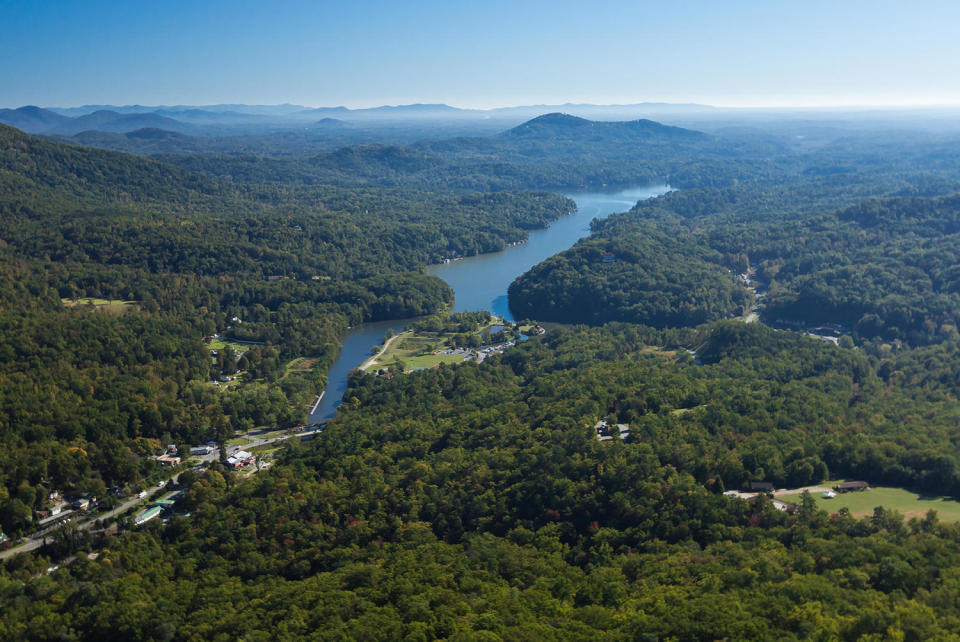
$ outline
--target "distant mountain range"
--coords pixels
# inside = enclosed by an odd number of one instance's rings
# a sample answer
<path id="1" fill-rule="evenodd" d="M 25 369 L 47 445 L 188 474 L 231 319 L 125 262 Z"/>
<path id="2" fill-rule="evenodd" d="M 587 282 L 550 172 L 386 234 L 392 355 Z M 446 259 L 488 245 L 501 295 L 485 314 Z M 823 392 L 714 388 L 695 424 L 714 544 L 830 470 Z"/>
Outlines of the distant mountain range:
<path id="1" fill-rule="evenodd" d="M 548 112 L 564 112 L 578 117 L 605 120 L 625 120 L 672 114 L 677 116 L 711 112 L 712 107 L 692 104 L 641 103 L 633 105 L 599 105 L 581 104 L 520 106 L 483 110 L 458 108 L 443 104 L 415 104 L 352 109 L 343 106 L 314 108 L 291 105 L 264 106 L 258 105 L 159 106 L 130 105 L 126 106 L 96 105 L 66 108 L 44 108 L 29 106 L 12 109 L 0 109 L 0 123 L 11 125 L 29 133 L 68 136 L 91 130 L 107 132 L 124 133 L 144 128 L 158 128 L 186 134 L 225 133 L 229 131 L 278 129 L 323 123 L 321 127 L 329 127 L 333 119 L 343 124 L 358 123 L 413 123 L 426 120 L 456 122 L 503 121 L 503 126 L 507 127 Z"/>

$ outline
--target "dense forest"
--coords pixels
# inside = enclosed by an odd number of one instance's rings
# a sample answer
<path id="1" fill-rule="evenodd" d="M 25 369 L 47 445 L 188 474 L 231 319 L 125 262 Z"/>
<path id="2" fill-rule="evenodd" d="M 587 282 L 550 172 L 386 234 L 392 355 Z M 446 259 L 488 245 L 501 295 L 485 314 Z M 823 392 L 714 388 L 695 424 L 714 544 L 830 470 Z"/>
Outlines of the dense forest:
<path id="1" fill-rule="evenodd" d="M 0 295 L 0 472 L 0 527 L 9 534 L 24 533 L 47 498 L 41 486 L 95 493 L 143 479 L 152 463 L 144 457 L 161 442 L 195 443 L 257 426 L 288 426 L 304 420 L 306 405 L 321 389 L 346 327 L 366 321 L 412 317 L 439 311 L 453 302 L 449 286 L 419 270 L 445 258 L 499 250 L 572 210 L 570 200 L 546 193 L 436 194 L 379 188 L 295 187 L 222 184 L 164 164 L 116 153 L 49 143 L 3 126 L 0 130 L 0 253 L 4 282 Z M 256 344 L 241 354 L 213 359 L 201 339 L 217 333 Z M 244 386 L 220 390 L 209 381 L 242 371 Z M 285 365 L 304 358 L 312 367 L 293 373 Z M 83 302 L 97 300 L 127 302 L 102 308 Z"/>
<path id="2" fill-rule="evenodd" d="M 781 173 L 779 159 L 772 167 L 769 159 L 785 152 L 783 146 L 760 137 L 746 141 L 710 136 L 696 131 L 663 125 L 645 119 L 629 122 L 596 122 L 557 113 L 544 115 L 495 136 L 454 138 L 399 146 L 382 144 L 347 147 L 302 158 L 274 159 L 257 155 L 167 154 L 156 156 L 160 159 L 220 180 L 273 183 L 401 186 L 434 190 L 472 190 L 489 191 L 527 189 L 576 190 L 668 182 L 675 187 L 720 186 Z"/>
<path id="3" fill-rule="evenodd" d="M 933 173 L 917 178 L 890 167 L 871 175 L 787 177 L 773 185 L 766 182 L 719 189 L 707 188 L 675 191 L 660 198 L 639 203 L 630 212 L 595 222 L 593 237 L 535 267 L 512 284 L 511 307 L 521 315 L 566 322 L 601 323 L 608 320 L 626 320 L 661 326 L 679 326 L 732 314 L 747 302 L 745 290 L 731 279 L 731 273 L 751 272 L 762 295 L 760 313 L 765 321 L 791 327 L 838 326 L 857 341 L 898 341 L 919 345 L 954 337 L 960 320 L 955 258 L 960 252 L 960 237 L 956 224 L 960 201 L 954 194 L 960 187 L 960 175 Z M 604 263 L 602 252 L 611 252 L 614 263 Z"/>
<path id="4" fill-rule="evenodd" d="M 471 337 L 488 312 L 450 313 L 453 291 L 423 268 L 438 261 L 502 249 L 572 211 L 573 201 L 544 189 L 665 182 L 678 189 L 592 224 L 592 236 L 520 276 L 509 289 L 511 307 L 533 336 L 498 355 L 406 374 L 353 371 L 338 415 L 321 430 L 286 442 L 269 469 L 237 473 L 218 461 L 181 473 L 174 515 L 136 527 L 125 514 L 108 530 L 63 526 L 36 552 L 13 556 L 0 567 L 0 639 L 582 639 L 929 640 L 960 635 L 960 526 L 919 510 L 906 515 L 880 506 L 866 517 L 821 511 L 808 493 L 783 503 L 724 495 L 758 480 L 793 489 L 845 478 L 960 498 L 960 348 L 957 255 L 960 250 L 960 149 L 951 141 L 844 139 L 809 150 L 760 136 L 720 137 L 646 121 L 599 123 L 553 113 L 494 136 L 348 148 L 276 159 L 244 154 L 137 157 L 43 140 L 0 126 L 0 529 L 14 538 L 34 532 L 51 489 L 102 496 L 114 487 L 135 491 L 161 478 L 152 456 L 164 445 L 226 440 L 240 430 L 296 426 L 323 385 L 345 329 L 361 322 L 423 316 L 416 328 Z M 836 323 L 837 345 L 785 330 Z M 619 439 L 600 440 L 599 421 L 626 426 Z M 757 305 L 761 323 L 739 320 Z"/>
<path id="5" fill-rule="evenodd" d="M 183 501 L 193 516 L 100 542 L 72 544 L 104 551 L 94 560 L 82 559 L 50 576 L 27 580 L 36 568 L 24 557 L 2 570 L 3 637 L 104 639 L 278 637 L 392 639 L 592 639 L 932 639 L 956 632 L 960 618 L 955 602 L 960 531 L 930 515 L 909 518 L 880 508 L 871 517 L 829 516 L 801 497 L 795 515 L 775 510 L 766 499 L 751 503 L 719 494 L 725 483 L 758 476 L 801 484 L 835 472 L 869 474 L 874 480 L 911 471 L 931 486 L 958 480 L 931 477 L 946 468 L 941 452 L 954 450 L 952 420 L 958 409 L 956 385 L 941 385 L 942 432 L 901 421 L 923 405 L 876 372 L 867 356 L 795 335 L 730 322 L 686 331 L 658 332 L 631 325 L 552 333 L 480 365 L 448 366 L 395 379 L 358 374 L 347 394 L 356 398 L 319 437 L 289 447 L 280 466 L 249 479 L 211 470 L 193 481 Z M 631 438 L 625 443 L 599 443 L 591 427 L 599 415 L 630 422 Z M 698 365 L 671 346 L 692 341 L 701 342 L 705 365 Z"/>

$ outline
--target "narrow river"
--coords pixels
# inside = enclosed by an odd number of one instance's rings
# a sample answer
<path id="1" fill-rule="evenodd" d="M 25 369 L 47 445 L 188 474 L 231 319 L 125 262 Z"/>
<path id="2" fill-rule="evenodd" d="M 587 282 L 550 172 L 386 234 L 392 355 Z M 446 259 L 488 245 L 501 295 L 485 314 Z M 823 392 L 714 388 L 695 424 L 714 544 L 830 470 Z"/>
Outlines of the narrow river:
<path id="1" fill-rule="evenodd" d="M 577 205 L 577 212 L 553 222 L 547 229 L 531 231 L 527 243 L 500 252 L 476 256 L 428 268 L 428 273 L 443 279 L 453 288 L 455 295 L 455 311 L 486 310 L 514 322 L 507 300 L 507 289 L 516 278 L 540 262 L 568 248 L 590 233 L 589 225 L 593 219 L 628 210 L 638 201 L 658 196 L 669 191 L 669 187 L 660 185 L 639 187 L 613 192 L 596 192 L 567 194 Z M 328 385 L 321 402 L 309 419 L 311 423 L 333 418 L 347 387 L 347 374 L 369 357 L 373 346 L 379 345 L 388 329 L 399 332 L 405 328 L 409 319 L 366 324 L 352 330 L 345 339 L 339 357 L 328 372 Z"/>

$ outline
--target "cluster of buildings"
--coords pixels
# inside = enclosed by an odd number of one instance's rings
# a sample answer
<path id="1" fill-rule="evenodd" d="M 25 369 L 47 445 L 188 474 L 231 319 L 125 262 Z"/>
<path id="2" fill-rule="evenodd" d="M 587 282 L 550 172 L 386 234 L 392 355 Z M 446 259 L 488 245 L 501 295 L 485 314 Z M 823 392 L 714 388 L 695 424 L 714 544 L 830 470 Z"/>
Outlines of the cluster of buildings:
<path id="1" fill-rule="evenodd" d="M 792 513 L 799 509 L 799 504 L 783 501 L 774 497 L 776 489 L 773 483 L 764 481 L 751 481 L 748 485 L 748 490 L 744 492 L 734 490 L 723 492 L 726 496 L 752 500 L 761 495 L 766 495 L 770 497 L 774 507 L 782 511 Z M 869 491 L 870 487 L 866 481 L 857 480 L 853 481 L 838 482 L 832 489 L 825 489 L 822 496 L 827 499 L 835 498 L 841 493 Z"/>
<path id="2" fill-rule="evenodd" d="M 172 513 L 175 504 L 177 500 L 183 493 L 183 491 L 176 491 L 169 494 L 164 498 L 154 501 L 150 507 L 139 513 L 134 518 L 134 522 L 137 527 L 163 515 Z"/>
<path id="3" fill-rule="evenodd" d="M 95 503 L 95 499 L 88 494 L 82 494 L 67 500 L 62 497 L 59 491 L 53 489 L 48 496 L 48 508 L 35 511 L 35 517 L 40 530 L 71 519 L 75 513 L 87 511 Z"/>

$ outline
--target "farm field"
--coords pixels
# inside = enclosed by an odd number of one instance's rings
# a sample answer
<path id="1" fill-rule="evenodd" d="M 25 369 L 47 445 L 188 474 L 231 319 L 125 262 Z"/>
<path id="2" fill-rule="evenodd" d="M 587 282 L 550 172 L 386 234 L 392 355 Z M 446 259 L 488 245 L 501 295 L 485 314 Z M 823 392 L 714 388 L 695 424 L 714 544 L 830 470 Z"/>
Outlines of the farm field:
<path id="1" fill-rule="evenodd" d="M 914 517 L 923 518 L 929 509 L 935 509 L 941 521 L 960 522 L 960 502 L 943 497 L 922 495 L 905 489 L 889 487 L 875 487 L 866 491 L 841 494 L 832 499 L 825 499 L 821 493 L 812 493 L 819 507 L 834 513 L 842 507 L 847 507 L 854 517 L 871 516 L 875 507 L 880 506 L 900 512 L 906 518 Z M 797 497 L 790 501 L 798 501 Z"/>

